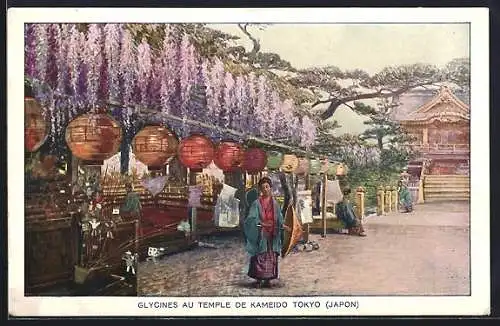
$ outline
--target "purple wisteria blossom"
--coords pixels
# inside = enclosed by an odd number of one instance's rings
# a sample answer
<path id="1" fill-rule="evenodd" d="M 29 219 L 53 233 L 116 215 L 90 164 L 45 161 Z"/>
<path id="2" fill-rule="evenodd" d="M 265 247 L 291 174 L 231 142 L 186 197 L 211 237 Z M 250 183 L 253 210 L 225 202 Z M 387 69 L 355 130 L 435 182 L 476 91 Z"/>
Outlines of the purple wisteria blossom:
<path id="1" fill-rule="evenodd" d="M 268 104 L 268 86 L 267 79 L 264 75 L 260 75 L 258 80 L 257 95 L 257 102 L 255 108 L 255 114 L 256 122 L 258 125 L 261 136 L 266 137 L 270 135 L 269 124 L 269 113 L 270 115 Z"/>
<path id="2" fill-rule="evenodd" d="M 233 116 L 235 113 L 235 107 L 236 101 L 234 92 L 235 84 L 234 78 L 230 72 L 226 72 L 224 78 L 223 103 L 222 107 L 224 112 L 221 115 L 221 121 L 220 125 L 224 128 L 229 128 L 233 126 L 231 124 Z"/>
<path id="3" fill-rule="evenodd" d="M 109 92 L 108 90 L 109 97 L 109 101 L 119 101 L 120 89 L 119 75 L 120 61 L 120 47 L 121 31 L 120 33 L 122 27 L 118 24 L 106 24 L 104 28 L 104 45 L 105 57 L 107 62 L 108 78 Z"/>
<path id="4" fill-rule="evenodd" d="M 176 84 L 175 80 L 178 75 L 178 66 L 177 59 L 178 47 L 172 34 L 173 33 L 171 25 L 166 25 L 165 30 L 165 37 L 163 41 L 161 54 L 163 71 L 161 82 L 161 89 L 160 91 L 162 112 L 169 113 L 174 112 L 172 107 L 175 102 L 174 98 L 176 94 Z"/>
<path id="5" fill-rule="evenodd" d="M 312 120 L 307 116 L 302 117 L 302 124 L 301 137 L 300 146 L 304 147 L 309 148 L 314 145 L 316 137 L 316 127 Z"/>
<path id="6" fill-rule="evenodd" d="M 194 47 L 190 41 L 188 34 L 183 34 L 181 42 L 179 52 L 179 75 L 180 97 L 181 112 L 182 116 L 189 116 L 190 114 L 188 106 L 191 94 L 192 87 L 195 79 L 197 70 L 196 63 L 196 55 Z"/>
<path id="7" fill-rule="evenodd" d="M 152 62 L 151 51 L 150 47 L 145 38 L 143 38 L 142 41 L 137 48 L 137 83 L 140 90 L 140 96 L 141 100 L 140 103 L 145 107 L 149 105 L 148 91 L 149 85 L 151 79 L 152 71 Z"/>
<path id="8" fill-rule="evenodd" d="M 248 128 L 247 128 L 245 119 L 244 119 L 249 111 L 249 96 L 247 86 L 247 82 L 245 76 L 237 76 L 235 83 L 235 87 L 234 94 L 236 102 L 235 105 L 235 109 L 233 112 L 233 128 L 242 132 L 246 132 Z"/>
<path id="9" fill-rule="evenodd" d="M 293 121 L 294 116 L 293 115 L 293 102 L 289 99 L 285 99 L 281 104 L 279 108 L 278 118 L 276 122 L 278 129 L 283 131 L 281 136 L 290 140 L 295 131 L 288 125 Z"/>
<path id="10" fill-rule="evenodd" d="M 86 40 L 86 45 L 84 49 L 84 60 L 87 69 L 87 73 L 88 101 L 91 107 L 95 107 L 97 105 L 99 82 L 101 71 L 101 67 L 103 59 L 102 56 L 102 33 L 100 24 L 90 24 Z"/>
<path id="11" fill-rule="evenodd" d="M 90 24 L 87 33 L 79 32 L 76 24 L 27 24 L 25 30 L 25 75 L 33 80 L 33 91 L 49 113 L 52 132 L 62 134 L 61 126 L 77 113 L 110 101 L 123 103 L 122 117 L 126 130 L 130 130 L 132 107 L 147 106 L 160 109 L 164 112 L 209 123 L 221 129 L 213 131 L 203 130 L 213 138 L 230 137 L 222 129 L 229 128 L 244 132 L 249 135 L 271 138 L 287 139 L 291 143 L 309 147 L 313 145 L 316 137 L 316 128 L 313 121 L 306 117 L 302 119 L 295 115 L 294 103 L 289 99 L 283 100 L 264 74 L 258 78 L 254 72 L 244 76 L 235 76 L 225 70 L 224 62 L 218 58 L 209 59 L 200 57 L 187 34 L 178 37 L 170 24 L 165 26 L 165 39 L 157 54 L 144 39 L 136 48 L 131 33 L 124 24 Z M 178 122 L 175 128 L 185 136 L 190 129 Z M 70 115 L 64 110 L 72 110 Z"/>
<path id="12" fill-rule="evenodd" d="M 42 81 L 46 81 L 46 70 L 48 50 L 48 24 L 34 24 L 34 31 L 36 42 L 36 65 L 35 74 L 33 77 Z"/>
<path id="13" fill-rule="evenodd" d="M 210 70 L 210 78 L 208 79 L 207 90 L 207 99 L 208 115 L 212 124 L 216 125 L 218 124 L 221 112 L 222 100 L 222 95 L 225 71 L 224 70 L 224 65 L 221 60 L 216 58 L 214 63 Z"/>
<path id="14" fill-rule="evenodd" d="M 119 75 L 122 97 L 122 101 L 125 106 L 130 106 L 135 104 L 133 96 L 135 88 L 137 62 L 137 58 L 134 52 L 131 35 L 128 30 L 124 29 L 122 33 L 122 37 L 120 53 L 119 70 L 120 68 Z M 123 110 L 123 122 L 127 131 L 130 126 L 130 110 Z"/>
<path id="15" fill-rule="evenodd" d="M 25 75 L 33 79 L 36 75 L 36 55 L 37 57 L 36 48 L 37 42 L 35 32 L 36 34 L 36 29 L 35 24 L 25 24 L 25 42 L 24 46 L 25 56 L 25 65 L 24 67 L 25 71 Z"/>
<path id="16" fill-rule="evenodd" d="M 277 128 L 277 120 L 279 117 L 279 109 L 281 105 L 281 101 L 279 95 L 276 91 L 271 91 L 268 100 L 269 115 L 268 118 L 268 129 L 273 138 L 277 136 L 279 138 L 283 137 L 283 130 Z"/>

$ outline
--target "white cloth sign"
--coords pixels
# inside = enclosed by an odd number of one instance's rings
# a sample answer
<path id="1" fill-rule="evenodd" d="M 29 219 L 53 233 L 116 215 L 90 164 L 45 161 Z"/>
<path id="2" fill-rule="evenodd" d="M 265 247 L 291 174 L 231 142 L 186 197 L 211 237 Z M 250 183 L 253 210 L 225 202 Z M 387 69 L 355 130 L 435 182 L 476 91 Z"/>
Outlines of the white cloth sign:
<path id="1" fill-rule="evenodd" d="M 143 179 L 141 182 L 144 187 L 145 188 L 154 196 L 158 195 L 164 188 L 167 181 L 167 177 L 165 176 L 159 176 L 161 177 L 156 177 L 147 179 Z"/>
<path id="2" fill-rule="evenodd" d="M 237 188 L 235 188 L 226 184 L 223 184 L 223 187 L 220 194 L 218 198 L 220 198 L 227 201 L 228 200 L 232 197 L 234 197 L 235 194 L 237 190 Z"/>
<path id="3" fill-rule="evenodd" d="M 202 173 L 206 175 L 215 177 L 215 178 L 221 182 L 224 182 L 224 172 L 215 165 L 214 162 L 211 162 L 209 166 L 206 168 L 201 171 L 203 171 Z"/>
<path id="4" fill-rule="evenodd" d="M 296 208 L 297 214 L 302 224 L 313 223 L 312 204 L 312 194 L 310 190 L 306 190 L 308 191 L 298 191 L 297 194 L 297 201 Z"/>
<path id="5" fill-rule="evenodd" d="M 326 189 L 326 201 L 329 202 L 336 204 L 342 201 L 343 197 L 341 189 L 339 184 L 339 180 L 335 180 L 333 181 L 327 180 Z M 323 185 L 322 183 L 321 192 L 321 197 L 319 198 L 322 198 L 324 189 Z"/>
<path id="6" fill-rule="evenodd" d="M 202 190 L 201 186 L 189 186 L 189 190 L 188 205 L 190 207 L 202 207 L 200 199 L 201 201 Z"/>
<path id="7" fill-rule="evenodd" d="M 233 228 L 239 226 L 239 203 L 240 203 L 239 199 L 233 197 L 228 202 L 222 201 L 218 202 L 216 209 L 216 211 L 218 214 L 218 222 L 217 227 Z"/>
<path id="8" fill-rule="evenodd" d="M 221 227 L 237 227 L 239 224 L 239 206 L 240 200 L 234 197 L 237 189 L 226 184 L 224 184 L 220 194 L 217 199 L 216 205 L 214 209 L 214 222 L 216 226 Z"/>

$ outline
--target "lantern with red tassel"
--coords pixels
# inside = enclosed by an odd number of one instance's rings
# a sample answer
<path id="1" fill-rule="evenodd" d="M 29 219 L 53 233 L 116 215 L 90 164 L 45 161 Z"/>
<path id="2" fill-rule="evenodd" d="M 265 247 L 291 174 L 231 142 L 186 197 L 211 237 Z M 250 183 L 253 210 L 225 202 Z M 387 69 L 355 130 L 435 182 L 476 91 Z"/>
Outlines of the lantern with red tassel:
<path id="1" fill-rule="evenodd" d="M 214 146 L 211 140 L 205 136 L 199 135 L 192 135 L 188 137 L 183 139 L 182 139 L 179 145 L 178 150 L 178 156 L 180 161 L 185 167 L 196 170 L 200 170 L 207 167 L 211 163 L 214 158 L 215 152 Z"/>
<path id="2" fill-rule="evenodd" d="M 250 148 L 245 151 L 244 154 L 243 169 L 250 174 L 254 174 L 263 171 L 267 164 L 267 153 L 263 150 L 259 148 Z"/>
<path id="3" fill-rule="evenodd" d="M 34 98 L 30 97 L 25 97 L 24 103 L 25 109 L 25 149 L 30 152 L 36 152 L 46 140 L 48 135 L 47 128 L 47 124 L 42 114 L 42 109 L 40 105 Z"/>
<path id="4" fill-rule="evenodd" d="M 72 153 L 80 159 L 87 161 L 94 161 L 101 162 L 109 158 L 118 152 L 122 138 L 122 132 L 118 123 L 110 115 L 103 113 L 92 113 L 79 116 L 70 122 L 66 129 L 65 139 Z"/>
<path id="5" fill-rule="evenodd" d="M 151 125 L 145 127 L 137 133 L 132 142 L 132 149 L 137 159 L 146 165 L 151 169 L 159 169 L 166 165 L 170 159 L 176 155 L 178 147 L 178 141 L 172 132 L 165 127 L 158 125 Z"/>
<path id="6" fill-rule="evenodd" d="M 219 168 L 225 172 L 233 172 L 241 169 L 244 157 L 244 153 L 242 148 L 239 144 L 229 141 L 223 141 L 218 144 L 215 152 L 214 161 L 215 165 Z"/>

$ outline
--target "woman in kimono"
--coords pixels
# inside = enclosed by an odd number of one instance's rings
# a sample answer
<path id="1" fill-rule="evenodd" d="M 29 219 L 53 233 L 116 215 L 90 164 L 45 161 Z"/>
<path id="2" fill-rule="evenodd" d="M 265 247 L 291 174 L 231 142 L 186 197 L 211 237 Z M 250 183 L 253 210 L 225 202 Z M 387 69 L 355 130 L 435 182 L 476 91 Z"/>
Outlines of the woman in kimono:
<path id="1" fill-rule="evenodd" d="M 271 280 L 278 278 L 278 258 L 282 248 L 282 234 L 284 229 L 289 229 L 283 222 L 283 216 L 281 212 L 281 208 L 277 201 L 272 197 L 272 184 L 271 179 L 267 177 L 263 177 L 258 184 L 260 192 L 259 198 L 252 203 L 247 216 L 244 222 L 244 229 L 246 240 L 245 249 L 251 257 L 248 276 L 256 280 L 256 287 L 271 287 Z"/>
<path id="2" fill-rule="evenodd" d="M 413 208 L 413 202 L 412 197 L 408 189 L 407 184 L 404 180 L 400 180 L 398 184 L 398 188 L 399 204 L 401 211 L 404 213 L 412 212 Z"/>
<path id="3" fill-rule="evenodd" d="M 353 206 L 349 200 L 349 196 L 351 192 L 350 188 L 345 188 L 343 191 L 343 200 L 336 205 L 336 214 L 338 217 L 344 224 L 348 229 L 350 235 L 366 236 L 363 226 L 360 219 L 356 217 Z"/>

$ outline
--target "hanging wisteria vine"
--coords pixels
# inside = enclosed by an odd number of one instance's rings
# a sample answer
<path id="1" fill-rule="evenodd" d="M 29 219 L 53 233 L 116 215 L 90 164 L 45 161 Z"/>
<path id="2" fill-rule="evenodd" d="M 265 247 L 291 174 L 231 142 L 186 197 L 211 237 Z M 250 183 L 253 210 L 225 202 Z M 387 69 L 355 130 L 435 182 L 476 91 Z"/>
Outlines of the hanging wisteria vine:
<path id="1" fill-rule="evenodd" d="M 288 139 L 301 146 L 309 148 L 314 144 L 316 129 L 314 122 L 307 117 L 299 118 L 295 112 L 293 102 L 288 99 L 282 100 L 264 74 L 234 75 L 225 69 L 224 63 L 218 58 L 202 58 L 187 35 L 175 35 L 171 25 L 165 24 L 165 37 L 160 49 L 155 53 L 145 38 L 136 45 L 131 33 L 124 24 L 88 24 L 85 32 L 80 31 L 76 24 L 27 24 L 25 30 L 25 76 L 32 81 L 35 95 L 51 113 L 51 133 L 61 134 L 62 125 L 77 114 L 108 103 L 120 103 L 125 107 L 120 110 L 122 124 L 128 129 L 133 121 L 131 115 L 137 107 L 147 107 L 190 119 L 198 119 L 219 127 L 221 132 L 209 130 L 205 132 L 216 139 L 224 136 L 223 128 L 230 128 L 251 135 L 279 139 Z M 54 115 L 55 106 L 60 114 Z"/>
<path id="2" fill-rule="evenodd" d="M 176 62 L 177 52 L 177 46 L 172 36 L 172 31 L 171 26 L 167 24 L 165 28 L 165 36 L 163 43 L 161 54 L 163 69 L 163 77 L 161 80 L 161 107 L 163 112 L 168 113 L 172 113 L 172 106 L 174 103 L 175 92 L 176 92 L 175 76 L 178 76 L 178 71 Z"/>
<path id="3" fill-rule="evenodd" d="M 104 28 L 104 43 L 105 57 L 107 62 L 108 78 L 109 78 L 108 83 L 109 88 L 108 93 L 109 97 L 109 101 L 113 102 L 115 101 L 119 101 L 120 87 L 119 77 L 120 59 L 120 46 L 121 30 L 119 24 L 107 24 Z"/>
<path id="4" fill-rule="evenodd" d="M 236 78 L 235 85 L 234 94 L 236 103 L 234 105 L 233 112 L 232 110 L 233 123 L 232 127 L 237 130 L 241 132 L 248 132 L 248 126 L 246 126 L 244 118 L 248 113 L 248 109 L 250 104 L 249 99 L 248 92 L 246 88 L 246 80 L 244 76 L 239 76 Z"/>
<path id="5" fill-rule="evenodd" d="M 138 65 L 137 78 L 137 83 L 140 90 L 140 103 L 145 107 L 149 106 L 148 90 L 150 86 L 150 81 L 152 73 L 152 62 L 150 45 L 147 42 L 145 38 L 143 38 L 137 49 L 137 61 Z"/>
<path id="6" fill-rule="evenodd" d="M 309 147 L 314 144 L 314 143 L 316 136 L 316 130 L 315 125 L 311 119 L 307 116 L 304 116 L 302 120 L 302 129 L 300 146 Z"/>
<path id="7" fill-rule="evenodd" d="M 220 115 L 222 106 L 222 102 L 221 98 L 222 94 L 224 79 L 224 64 L 219 59 L 215 59 L 215 63 L 211 66 L 209 77 L 207 81 L 207 100 L 208 116 L 211 117 L 210 122 L 215 125 L 218 125 L 220 121 Z"/>
<path id="8" fill-rule="evenodd" d="M 87 69 L 87 81 L 89 105 L 94 109 L 98 103 L 98 90 L 100 82 L 101 65 L 103 64 L 101 47 L 102 37 L 100 24 L 90 24 L 86 39 L 83 58 Z"/>

